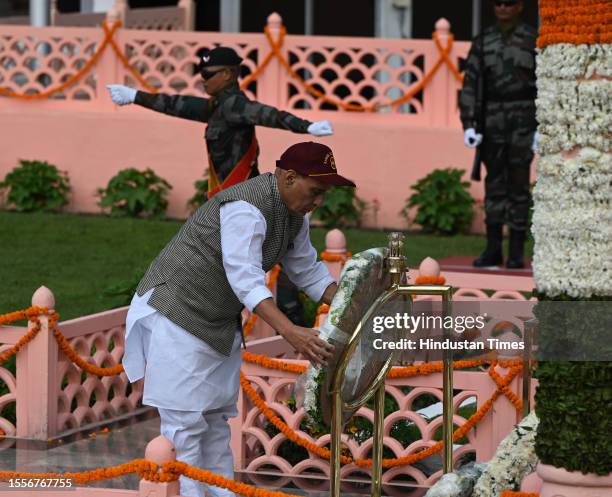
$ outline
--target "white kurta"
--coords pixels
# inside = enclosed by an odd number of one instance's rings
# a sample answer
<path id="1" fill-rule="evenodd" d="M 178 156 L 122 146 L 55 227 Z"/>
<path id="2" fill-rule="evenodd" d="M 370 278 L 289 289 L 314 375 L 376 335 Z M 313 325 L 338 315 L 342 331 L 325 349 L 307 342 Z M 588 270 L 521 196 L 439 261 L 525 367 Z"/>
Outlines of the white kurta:
<path id="1" fill-rule="evenodd" d="M 238 389 L 240 363 L 239 344 L 240 330 L 236 329 L 236 337 L 230 357 L 222 355 L 204 342 L 173 323 L 146 303 L 153 289 L 141 297 L 135 294 L 126 319 L 126 348 L 123 363 L 127 376 L 133 382 L 145 377 L 143 404 L 169 409 L 203 411 L 211 407 L 211 397 L 224 396 L 224 391 Z M 239 300 L 251 311 L 263 300 L 273 296 L 265 283 L 265 274 L 261 267 L 262 255 L 261 251 L 266 231 L 266 222 L 259 209 L 244 201 L 235 201 L 223 205 L 220 210 L 222 258 L 229 283 Z M 296 286 L 304 290 L 309 297 L 316 301 L 320 300 L 325 290 L 334 280 L 324 264 L 317 260 L 317 254 L 309 239 L 308 220 L 304 217 L 304 223 L 293 242 L 293 246 L 281 261 L 283 269 Z"/>

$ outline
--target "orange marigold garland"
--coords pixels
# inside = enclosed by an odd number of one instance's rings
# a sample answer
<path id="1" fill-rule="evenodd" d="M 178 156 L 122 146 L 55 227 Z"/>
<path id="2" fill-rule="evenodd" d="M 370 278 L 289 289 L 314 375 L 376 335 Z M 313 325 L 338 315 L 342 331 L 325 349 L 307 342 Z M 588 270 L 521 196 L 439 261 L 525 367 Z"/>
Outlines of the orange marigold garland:
<path id="1" fill-rule="evenodd" d="M 588 2 L 577 2 L 573 0 L 539 0 L 540 18 L 539 36 L 537 42 L 538 47 L 542 48 L 548 45 L 564 43 L 577 45 L 582 44 L 604 44 L 612 42 L 612 13 L 609 0 L 592 0 Z"/>
<path id="2" fill-rule="evenodd" d="M 254 404 L 275 427 L 291 441 L 305 448 L 310 452 L 326 459 L 330 459 L 330 453 L 328 449 L 319 446 L 306 439 L 287 426 L 255 391 L 242 371 L 240 377 L 240 382 L 244 391 Z M 470 417 L 466 422 L 453 433 L 453 440 L 457 441 L 464 437 L 490 410 L 497 399 L 511 382 L 522 370 L 522 363 L 515 361 L 516 365 L 512 366 L 504 378 L 497 376 L 500 380 L 495 380 L 498 386 L 492 397 L 480 406 L 477 412 Z M 388 468 L 413 464 L 442 450 L 444 443 L 440 441 L 425 449 L 399 458 L 383 460 L 383 467 Z M 355 460 L 346 456 L 341 456 L 341 463 L 346 464 L 353 463 L 361 467 L 371 467 L 372 459 L 361 459 Z"/>
<path id="3" fill-rule="evenodd" d="M 16 344 L 9 349 L 0 354 L 0 364 L 2 364 L 19 352 L 19 350 L 33 339 L 41 330 L 41 324 L 38 318 L 39 315 L 43 315 L 48 313 L 48 309 L 40 307 L 34 306 L 30 308 L 2 315 L 0 315 L 0 325 L 8 324 L 19 320 L 27 319 L 34 323 L 31 329 L 18 340 Z"/>
<path id="4" fill-rule="evenodd" d="M 415 284 L 420 285 L 443 285 L 446 281 L 443 276 L 436 276 L 418 275 L 415 280 Z"/>
<path id="5" fill-rule="evenodd" d="M 49 329 L 53 329 L 53 333 L 60 349 L 73 362 L 83 370 L 91 374 L 102 377 L 103 376 L 114 376 L 122 373 L 124 370 L 122 363 L 111 367 L 102 368 L 87 362 L 76 353 L 62 333 L 54 326 Z"/>
<path id="6" fill-rule="evenodd" d="M 265 368 L 289 372 L 299 374 L 305 373 L 307 367 L 297 364 L 288 363 L 277 359 L 270 358 L 264 355 L 252 353 L 247 351 L 243 351 L 243 360 L 250 363 L 256 364 Z"/>
<path id="7" fill-rule="evenodd" d="M 500 497 L 539 497 L 539 493 L 531 493 L 516 491 L 506 490 L 506 491 L 501 492 Z"/>
<path id="8" fill-rule="evenodd" d="M 351 252 L 347 251 L 343 253 L 333 253 L 326 251 L 321 251 L 320 256 L 321 260 L 327 262 L 340 262 L 344 264 L 352 256 Z"/>

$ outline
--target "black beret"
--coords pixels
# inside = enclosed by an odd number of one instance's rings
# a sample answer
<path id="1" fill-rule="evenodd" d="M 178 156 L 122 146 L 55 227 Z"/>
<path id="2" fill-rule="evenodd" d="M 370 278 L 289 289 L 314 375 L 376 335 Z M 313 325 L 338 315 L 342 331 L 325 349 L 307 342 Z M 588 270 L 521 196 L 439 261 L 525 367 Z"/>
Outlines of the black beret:
<path id="1" fill-rule="evenodd" d="M 216 66 L 240 66 L 242 59 L 234 49 L 227 47 L 217 47 L 203 55 L 200 65 L 201 68 Z"/>

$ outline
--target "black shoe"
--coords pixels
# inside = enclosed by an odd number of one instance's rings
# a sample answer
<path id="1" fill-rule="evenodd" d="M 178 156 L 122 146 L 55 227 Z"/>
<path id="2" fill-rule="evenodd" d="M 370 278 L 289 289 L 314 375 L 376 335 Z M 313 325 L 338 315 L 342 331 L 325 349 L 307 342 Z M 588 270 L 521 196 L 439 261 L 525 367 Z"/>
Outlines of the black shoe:
<path id="1" fill-rule="evenodd" d="M 525 267 L 524 258 L 524 245 L 527 232 L 510 229 L 509 250 L 509 254 L 506 263 L 506 268 L 511 269 L 521 269 Z"/>
<path id="2" fill-rule="evenodd" d="M 499 224 L 494 225 L 487 225 L 486 227 L 487 245 L 483 253 L 476 259 L 472 262 L 474 267 L 490 267 L 499 265 L 503 263 L 502 245 L 503 233 L 503 225 Z"/>
<path id="3" fill-rule="evenodd" d="M 523 257 L 519 257 L 517 258 L 508 258 L 506 262 L 506 268 L 511 269 L 521 269 L 525 267 L 525 265 Z"/>
<path id="4" fill-rule="evenodd" d="M 503 257 L 501 251 L 494 253 L 490 253 L 485 250 L 478 258 L 473 261 L 473 267 L 489 267 L 501 265 L 503 261 Z"/>

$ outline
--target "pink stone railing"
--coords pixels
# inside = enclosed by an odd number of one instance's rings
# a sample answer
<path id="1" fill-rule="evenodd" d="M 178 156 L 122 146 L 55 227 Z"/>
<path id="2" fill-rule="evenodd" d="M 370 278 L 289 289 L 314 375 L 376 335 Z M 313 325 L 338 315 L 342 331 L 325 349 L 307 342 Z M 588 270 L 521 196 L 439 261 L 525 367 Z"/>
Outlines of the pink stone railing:
<path id="1" fill-rule="evenodd" d="M 310 457 L 294 466 L 278 454 L 279 449 L 288 439 L 280 432 L 271 438 L 266 431 L 270 423 L 242 392 L 238 404 L 239 416 L 232 421 L 232 446 L 236 467 L 247 473 L 254 482 L 269 485 L 271 476 L 276 474 L 275 486 L 285 486 L 290 480 L 305 491 L 325 488 L 329 475 L 329 462 L 309 452 Z M 429 421 L 411 409 L 412 403 L 421 396 L 432 396 L 442 402 L 442 374 L 403 379 L 387 379 L 386 392 L 399 404 L 399 409 L 386 417 L 384 423 L 385 446 L 398 458 L 435 444 L 434 434 L 441 435 L 442 414 Z M 286 404 L 297 378 L 296 374 L 267 369 L 253 364 L 244 364 L 242 370 L 258 393 L 281 419 L 300 436 L 319 446 L 329 446 L 330 435 L 314 438 L 299 428 L 305 414 L 302 407 L 295 412 Z M 519 420 L 516 409 L 507 399 L 500 397 L 495 403 L 494 409 L 467 435 L 468 443 L 455 450 L 453 458 L 455 463 L 471 453 L 481 462 L 491 458 L 499 443 Z M 454 376 L 454 389 L 459 391 L 454 397 L 454 423 L 459 426 L 467 420 L 456 413 L 458 408 L 464 401 L 473 400 L 477 409 L 493 395 L 497 387 L 486 371 L 455 371 Z M 384 471 L 383 484 L 387 495 L 402 495 L 402 484 L 411 479 L 411 484 L 428 487 L 437 481 L 442 474 L 441 470 L 429 475 L 413 466 L 404 466 Z M 410 420 L 423 436 L 405 447 L 389 435 L 391 430 L 399 420 Z M 271 349 L 288 363 L 308 365 L 308 361 L 289 360 L 290 351 L 283 341 L 272 338 L 261 344 L 251 343 L 250 351 L 270 354 Z M 373 446 L 371 438 L 360 445 L 343 434 L 343 443 L 353 458 L 367 458 Z M 371 474 L 368 469 L 351 464 L 343 467 L 342 478 L 357 480 Z M 356 415 L 373 422 L 373 411 L 362 407 Z M 517 377 L 510 385 L 510 389 L 520 397 L 521 383 Z M 345 482 L 343 491 L 350 492 L 355 489 Z"/>
<path id="2" fill-rule="evenodd" d="M 0 368 L 0 380 L 6 384 L 10 392 L 0 398 L 0 411 L 12 403 L 16 404 L 16 427 L 4 417 L 0 417 L 0 428 L 11 437 L 45 440 L 114 421 L 127 416 L 134 416 L 149 409 L 140 405 L 142 394 L 142 382 L 130 385 L 124 372 L 115 376 L 102 377 L 86 374 L 59 350 L 57 342 L 49 328 L 47 318 L 41 315 L 41 330 L 36 337 L 17 353 L 15 376 L 5 366 Z M 87 362 L 98 367 L 110 367 L 120 363 L 124 350 L 125 320 L 127 308 L 118 309 L 59 323 L 59 329 L 79 356 Z M 2 328 L 0 352 L 9 348 L 25 334 L 27 328 L 7 326 Z M 33 295 L 32 304 L 51 309 L 55 308 L 54 297 L 48 289 L 42 287 Z"/>
<path id="3" fill-rule="evenodd" d="M 429 72 L 441 55 L 432 40 L 398 40 L 370 38 L 286 35 L 280 50 L 283 56 L 301 76 L 327 96 L 347 104 L 372 105 L 387 104 L 403 95 Z M 148 83 L 164 92 L 198 95 L 204 95 L 201 79 L 195 70 L 200 50 L 220 44 L 234 48 L 244 59 L 245 77 L 252 73 L 270 51 L 270 45 L 264 34 L 240 34 L 205 32 L 147 31 L 121 29 L 114 35 L 119 47 Z M 36 93 L 55 87 L 72 75 L 90 58 L 103 39 L 103 31 L 99 28 L 38 28 L 5 25 L 0 36 L 0 86 L 19 93 Z M 107 95 L 104 85 L 112 83 L 138 84 L 109 48 L 96 65 L 77 85 L 40 104 L 46 108 L 112 111 L 114 107 Z M 401 114 L 407 121 L 425 125 L 453 126 L 457 124 L 456 98 L 459 83 L 444 64 L 428 84 L 407 103 L 383 110 Z M 267 67 L 248 88 L 249 95 L 263 102 L 285 109 L 316 110 L 336 110 L 335 106 L 326 104 L 315 98 L 273 58 Z M 282 20 L 276 13 L 269 16 L 267 28 L 274 40 L 281 37 Z M 450 24 L 442 19 L 436 25 L 436 33 L 444 46 L 449 40 Z M 458 58 L 466 55 L 469 43 L 455 42 L 449 58 L 457 64 Z M 3 99 L 1 103 L 9 108 L 24 104 L 16 99 Z"/>

